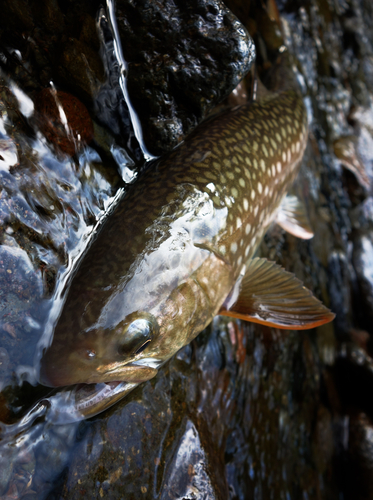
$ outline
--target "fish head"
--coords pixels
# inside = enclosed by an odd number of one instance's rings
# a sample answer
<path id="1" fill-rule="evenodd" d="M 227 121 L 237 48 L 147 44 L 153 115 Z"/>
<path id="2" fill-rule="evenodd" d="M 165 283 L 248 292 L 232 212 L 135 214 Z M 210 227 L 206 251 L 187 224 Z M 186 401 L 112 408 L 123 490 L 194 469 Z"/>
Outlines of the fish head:
<path id="1" fill-rule="evenodd" d="M 74 302 L 82 304 L 72 319 L 73 308 L 69 299 L 56 326 L 52 343 L 43 353 L 40 363 L 40 382 L 44 385 L 57 387 L 83 383 L 88 384 L 107 382 L 116 382 L 141 383 L 154 377 L 161 365 L 196 336 L 212 320 L 214 312 L 205 291 L 192 275 L 172 287 L 172 280 L 161 292 L 157 286 L 158 293 L 148 287 L 140 288 L 137 283 L 128 283 L 122 291 L 120 287 L 106 299 L 105 304 L 96 314 L 90 298 Z M 69 329 L 76 330 L 72 336 Z M 89 316 L 93 319 L 87 322 Z"/>
<path id="2" fill-rule="evenodd" d="M 172 208 L 169 225 L 164 227 L 164 211 L 169 210 L 169 201 L 161 211 L 161 219 L 154 218 L 149 222 L 140 218 L 137 229 L 130 225 L 134 215 L 125 217 L 125 225 L 118 231 L 115 216 L 108 221 L 99 237 L 91 246 L 71 280 L 62 310 L 54 328 L 53 338 L 40 357 L 40 382 L 44 385 L 56 387 L 78 384 L 114 382 L 140 383 L 155 376 L 159 367 L 197 335 L 214 317 L 232 285 L 232 268 L 208 246 L 203 244 L 207 225 L 214 236 L 219 227 L 214 224 L 217 219 L 226 217 L 226 209 L 218 213 L 204 193 L 185 189 L 176 195 L 179 210 Z"/>

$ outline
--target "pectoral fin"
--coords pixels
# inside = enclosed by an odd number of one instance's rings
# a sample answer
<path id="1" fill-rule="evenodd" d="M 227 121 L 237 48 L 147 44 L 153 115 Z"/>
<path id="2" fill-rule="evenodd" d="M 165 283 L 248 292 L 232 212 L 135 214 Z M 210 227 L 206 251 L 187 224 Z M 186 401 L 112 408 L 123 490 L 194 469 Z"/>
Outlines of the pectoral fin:
<path id="1" fill-rule="evenodd" d="M 307 214 L 303 204 L 295 195 L 287 195 L 282 202 L 277 216 L 276 221 L 284 230 L 299 238 L 306 239 L 311 239 L 314 235 L 310 226 Z"/>
<path id="2" fill-rule="evenodd" d="M 247 271 L 240 284 L 239 293 L 235 292 L 229 296 L 220 310 L 219 314 L 233 317 L 277 328 L 302 330 L 313 328 L 333 320 L 335 315 L 328 309 L 293 275 L 274 263 L 261 258 L 255 258 L 249 262 Z"/>

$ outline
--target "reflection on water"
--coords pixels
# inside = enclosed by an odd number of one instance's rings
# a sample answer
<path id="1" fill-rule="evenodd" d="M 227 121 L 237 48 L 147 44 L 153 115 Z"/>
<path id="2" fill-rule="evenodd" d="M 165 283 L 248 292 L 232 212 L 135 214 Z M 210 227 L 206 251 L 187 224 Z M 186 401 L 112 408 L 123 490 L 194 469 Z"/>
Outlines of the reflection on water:
<path id="1" fill-rule="evenodd" d="M 38 95 L 38 116 L 34 111 L 33 98 L 28 97 L 6 74 L 0 74 L 0 243 L 0 381 L 1 455 L 0 494 L 18 498 L 27 493 L 42 498 L 48 491 L 49 483 L 64 466 L 75 438 L 76 429 L 82 417 L 80 409 L 85 407 L 85 414 L 95 414 L 86 405 L 100 404 L 100 388 L 95 392 L 96 403 L 92 402 L 91 394 L 82 387 L 50 394 L 50 389 L 35 386 L 37 379 L 36 353 L 39 339 L 52 334 L 53 318 L 58 316 L 58 308 L 62 302 L 63 287 L 72 268 L 93 235 L 95 226 L 115 200 L 120 178 L 115 167 L 125 173 L 124 181 L 132 181 L 135 176 L 134 163 L 128 152 L 114 144 L 113 138 L 107 134 L 97 149 L 82 143 L 77 148 L 78 141 L 87 141 L 77 120 L 82 119 L 77 102 L 65 94 L 55 94 L 60 113 L 57 117 L 48 114 L 53 103 Z M 103 165 L 101 154 L 112 157 L 111 164 Z M 123 387 L 116 387 L 116 394 L 124 391 Z M 54 133 L 55 127 L 62 127 L 62 132 Z M 101 391 L 108 391 L 108 387 L 102 387 Z"/>
<path id="2" fill-rule="evenodd" d="M 84 51 L 83 64 L 76 72 L 73 79 L 83 91 L 82 95 L 97 111 L 97 121 L 93 122 L 84 104 L 72 94 L 55 88 L 54 77 L 60 82 L 67 76 L 51 72 L 47 59 L 38 53 L 36 32 L 25 40 L 19 31 L 7 26 L 1 39 L 1 65 L 5 70 L 0 73 L 0 341 L 0 418 L 2 422 L 0 436 L 0 496 L 16 498 L 26 495 L 42 498 L 48 493 L 50 483 L 64 467 L 80 420 L 103 410 L 103 396 L 110 392 L 113 402 L 129 390 L 128 384 L 103 384 L 89 388 L 82 386 L 54 392 L 37 384 L 39 350 L 51 340 L 54 320 L 58 317 L 67 280 L 76 262 L 93 236 L 96 226 L 123 191 L 120 186 L 133 181 L 137 173 L 132 155 L 137 146 L 132 146 L 130 124 L 123 106 L 123 118 L 119 121 L 108 115 L 108 99 L 114 99 L 113 107 L 125 100 L 120 94 L 118 67 L 112 47 L 114 39 L 105 23 L 100 23 L 98 33 L 91 14 L 87 12 L 84 20 L 81 41 L 63 45 L 61 62 L 69 72 L 75 47 Z M 40 22 L 49 28 L 54 25 L 58 34 L 63 27 L 62 18 L 54 7 L 47 13 L 42 6 Z M 100 58 L 89 46 L 99 49 L 100 44 L 108 79 L 103 78 Z M 115 133 L 127 135 L 130 146 L 128 150 L 114 139 Z M 22 16 L 19 6 L 4 5 L 5 11 L 11 10 L 13 15 Z M 53 50 L 43 38 L 41 45 L 45 51 Z M 87 88 L 85 75 L 91 74 Z M 120 130 L 114 130 L 120 121 Z M 104 129 L 98 122 L 109 127 Z"/>

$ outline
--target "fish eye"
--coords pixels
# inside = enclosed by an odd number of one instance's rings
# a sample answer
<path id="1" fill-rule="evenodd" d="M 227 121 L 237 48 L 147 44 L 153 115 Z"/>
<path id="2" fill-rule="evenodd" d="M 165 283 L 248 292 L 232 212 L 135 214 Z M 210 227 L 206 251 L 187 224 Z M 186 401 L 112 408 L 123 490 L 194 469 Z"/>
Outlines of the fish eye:
<path id="1" fill-rule="evenodd" d="M 135 354 L 139 354 L 140 353 L 150 344 L 151 340 L 152 339 L 148 339 L 135 353 Z"/>
<path id="2" fill-rule="evenodd" d="M 128 327 L 121 337 L 119 344 L 119 353 L 124 355 L 125 354 L 138 354 L 142 352 L 149 345 L 153 338 L 155 333 L 155 328 L 152 322 L 144 318 L 139 318 L 141 319 L 136 319 L 130 323 Z"/>

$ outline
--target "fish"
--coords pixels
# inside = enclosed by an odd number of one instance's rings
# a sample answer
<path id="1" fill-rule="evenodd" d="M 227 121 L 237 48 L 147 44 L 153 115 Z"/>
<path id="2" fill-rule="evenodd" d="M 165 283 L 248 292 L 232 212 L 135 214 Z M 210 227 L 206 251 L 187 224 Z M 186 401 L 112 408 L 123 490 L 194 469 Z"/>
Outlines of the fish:
<path id="1" fill-rule="evenodd" d="M 53 387 L 71 386 L 78 384 L 107 384 L 112 388 L 124 383 L 131 388 L 154 377 L 163 364 L 192 340 L 219 314 L 283 329 L 310 329 L 331 321 L 335 316 L 298 279 L 275 263 L 255 256 L 264 234 L 274 221 L 291 233 L 306 239 L 313 237 L 301 200 L 287 194 L 298 172 L 307 142 L 308 126 L 307 113 L 301 94 L 292 84 L 286 89 L 268 93 L 250 103 L 229 110 L 201 124 L 182 145 L 145 170 L 133 184 L 104 223 L 80 261 L 68 287 L 63 308 L 55 326 L 53 338 L 41 355 L 39 378 L 42 384 Z M 96 408 L 106 408 L 110 399 L 110 390 L 107 399 Z"/>

